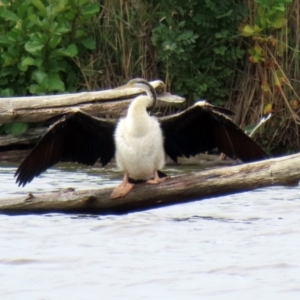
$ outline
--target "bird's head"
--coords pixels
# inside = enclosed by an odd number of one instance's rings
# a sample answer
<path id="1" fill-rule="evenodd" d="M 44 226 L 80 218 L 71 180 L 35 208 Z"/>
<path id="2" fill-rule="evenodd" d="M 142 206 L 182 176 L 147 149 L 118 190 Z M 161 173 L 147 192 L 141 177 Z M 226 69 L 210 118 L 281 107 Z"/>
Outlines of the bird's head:
<path id="1" fill-rule="evenodd" d="M 152 86 L 147 80 L 140 78 L 134 78 L 136 79 L 132 79 L 126 84 L 117 88 L 118 89 L 137 88 L 141 89 L 146 92 L 147 96 L 151 98 L 152 100 L 152 105 L 147 109 L 151 110 L 155 107 L 157 99 L 156 91 L 155 90 Z"/>

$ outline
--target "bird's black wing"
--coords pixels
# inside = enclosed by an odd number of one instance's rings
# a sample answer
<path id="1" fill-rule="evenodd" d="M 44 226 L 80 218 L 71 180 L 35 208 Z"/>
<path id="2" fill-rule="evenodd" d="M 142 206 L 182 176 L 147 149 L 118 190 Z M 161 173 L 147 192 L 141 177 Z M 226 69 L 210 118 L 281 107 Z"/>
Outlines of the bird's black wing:
<path id="1" fill-rule="evenodd" d="M 173 161 L 177 162 L 177 157 L 182 156 L 188 157 L 217 148 L 231 158 L 238 158 L 245 162 L 248 162 L 267 158 L 267 154 L 247 135 L 226 115 L 234 113 L 225 109 L 213 106 L 203 101 L 197 103 L 183 112 L 170 116 L 158 118 L 164 135 L 164 146 L 166 154 L 170 156 Z"/>
<path id="2" fill-rule="evenodd" d="M 116 123 L 108 120 L 95 118 L 79 111 L 63 115 L 57 122 L 52 125 L 21 164 L 15 173 L 16 181 L 19 186 L 24 186 L 36 177 L 59 161 L 65 161 L 76 162 L 88 165 L 93 165 L 99 158 L 103 167 L 111 160 L 115 153 L 114 134 Z"/>

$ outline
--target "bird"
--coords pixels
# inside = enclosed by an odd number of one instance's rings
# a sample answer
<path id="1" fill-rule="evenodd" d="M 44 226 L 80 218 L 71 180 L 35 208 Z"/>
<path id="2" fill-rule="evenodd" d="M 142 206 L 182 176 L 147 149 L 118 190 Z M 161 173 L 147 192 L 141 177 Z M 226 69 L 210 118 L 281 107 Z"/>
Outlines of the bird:
<path id="1" fill-rule="evenodd" d="M 15 172 L 16 182 L 19 186 L 24 186 L 52 166 L 61 161 L 75 162 L 87 165 L 93 165 L 99 160 L 103 168 L 115 157 L 119 169 L 124 172 L 123 181 L 113 191 L 110 198 L 114 199 L 125 197 L 135 185 L 129 179 L 145 181 L 150 184 L 159 184 L 169 177 L 159 177 L 159 171 L 164 167 L 166 155 L 176 162 L 179 157 L 188 157 L 217 148 L 221 152 L 234 159 L 238 158 L 244 162 L 250 162 L 267 158 L 265 151 L 257 144 L 237 125 L 230 119 L 234 112 L 227 109 L 209 104 L 207 101 L 198 101 L 190 107 L 178 113 L 167 116 L 159 117 L 152 116 L 150 113 L 156 105 L 157 99 L 156 91 L 146 79 L 136 78 L 131 80 L 126 84 L 117 89 L 138 88 L 142 89 L 145 93 L 136 97 L 129 105 L 126 116 L 116 120 L 94 117 L 80 110 L 71 111 L 66 113 L 49 128 Z"/>

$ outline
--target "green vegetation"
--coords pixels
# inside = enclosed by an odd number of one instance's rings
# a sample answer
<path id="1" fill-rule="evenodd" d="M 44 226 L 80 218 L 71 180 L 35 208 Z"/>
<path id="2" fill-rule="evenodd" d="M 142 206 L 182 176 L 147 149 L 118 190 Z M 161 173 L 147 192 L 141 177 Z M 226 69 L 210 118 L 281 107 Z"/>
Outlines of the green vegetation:
<path id="1" fill-rule="evenodd" d="M 240 25 L 240 31 L 245 38 L 246 49 L 248 53 L 248 60 L 245 64 L 239 78 L 235 82 L 235 87 L 243 89 L 242 91 L 236 94 L 236 99 L 231 99 L 235 105 L 241 112 L 239 122 L 242 126 L 250 123 L 254 123 L 258 115 L 272 111 L 273 115 L 272 119 L 267 123 L 261 136 L 264 147 L 273 153 L 285 153 L 287 149 L 294 150 L 298 150 L 300 145 L 299 134 L 299 95 L 300 89 L 299 80 L 300 76 L 299 61 L 299 44 L 300 24 L 299 13 L 300 1 L 284 0 L 256 0 L 252 3 L 249 3 L 250 14 L 246 22 Z"/>
<path id="2" fill-rule="evenodd" d="M 226 0 L 222 1 L 202 0 L 125 1 L 121 0 L 1 0 L 0 23 L 0 95 L 5 96 L 70 92 L 78 90 L 90 90 L 108 88 L 122 84 L 129 79 L 137 76 L 152 79 L 159 78 L 165 81 L 168 89 L 187 98 L 189 106 L 195 99 L 204 98 L 217 105 L 224 105 L 236 112 L 235 120 L 243 127 L 256 123 L 263 114 L 272 111 L 274 116 L 256 133 L 256 139 L 262 143 L 266 149 L 274 153 L 299 150 L 299 146 L 300 75 L 299 51 L 300 21 L 300 0 Z M 18 123 L 13 131 L 19 134 L 23 126 Z M 9 126 L 1 126 L 0 131 L 10 132 Z"/>
<path id="3" fill-rule="evenodd" d="M 5 96 L 33 94 L 42 94 L 67 91 L 75 89 L 78 83 L 78 67 L 71 59 L 78 55 L 84 55 L 86 51 L 95 48 L 95 44 L 93 40 L 87 36 L 85 29 L 85 23 L 89 22 L 90 18 L 99 11 L 99 5 L 88 0 L 52 0 L 47 1 L 35 0 L 1 0 L 2 5 L 0 13 L 0 47 L 1 51 L 0 60 L 0 95 Z"/>
<path id="4" fill-rule="evenodd" d="M 246 15 L 246 11 L 244 5 L 236 5 L 237 1 L 232 0 L 222 1 L 209 1 L 164 0 L 161 6 L 160 21 L 153 30 L 152 40 L 157 52 L 158 61 L 164 65 L 161 73 L 164 75 L 166 81 L 173 89 L 177 93 L 185 95 L 188 99 L 190 103 L 196 99 L 204 97 L 216 104 L 224 104 L 220 101 L 227 97 L 234 72 L 234 67 L 243 56 L 244 52 L 238 40 L 237 29 L 240 23 Z"/>

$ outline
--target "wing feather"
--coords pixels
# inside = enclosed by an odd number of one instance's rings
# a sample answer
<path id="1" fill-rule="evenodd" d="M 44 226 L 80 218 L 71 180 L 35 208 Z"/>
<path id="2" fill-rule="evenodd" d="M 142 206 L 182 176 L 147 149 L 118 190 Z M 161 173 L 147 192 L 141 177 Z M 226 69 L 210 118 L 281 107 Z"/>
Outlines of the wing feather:
<path id="1" fill-rule="evenodd" d="M 248 136 L 226 115 L 234 114 L 226 109 L 212 106 L 206 102 L 198 102 L 195 105 L 180 113 L 170 116 L 159 118 L 164 137 L 164 146 L 166 154 L 177 163 L 177 157 L 183 156 L 188 157 L 217 148 L 231 158 L 238 158 L 246 162 L 267 158 L 267 154 Z"/>
<path id="2" fill-rule="evenodd" d="M 79 111 L 66 114 L 61 117 L 57 122 L 52 125 L 21 164 L 15 173 L 16 181 L 19 186 L 24 186 L 38 176 L 43 172 L 58 162 L 63 161 L 77 162 L 87 165 L 93 165 L 99 158 L 103 167 L 111 160 L 115 153 L 114 134 L 116 123 L 108 120 L 95 118 Z"/>

